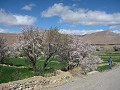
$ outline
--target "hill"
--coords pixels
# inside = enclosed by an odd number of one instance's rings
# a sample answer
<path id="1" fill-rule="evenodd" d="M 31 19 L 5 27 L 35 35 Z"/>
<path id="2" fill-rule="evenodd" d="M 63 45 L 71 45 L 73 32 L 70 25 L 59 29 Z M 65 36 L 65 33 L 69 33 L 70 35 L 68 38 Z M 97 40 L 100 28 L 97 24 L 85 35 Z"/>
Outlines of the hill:
<path id="1" fill-rule="evenodd" d="M 0 33 L 0 37 L 4 37 L 7 41 L 8 44 L 10 45 L 18 41 L 17 36 L 17 34 L 15 33 Z"/>
<path id="2" fill-rule="evenodd" d="M 109 45 L 120 44 L 120 34 L 115 33 L 108 31 L 100 31 L 102 32 L 98 32 L 86 35 L 82 36 L 82 40 L 90 44 L 94 44 L 99 45 L 100 43 L 100 45 L 104 44 L 105 45 Z"/>
<path id="3" fill-rule="evenodd" d="M 90 34 L 84 35 L 82 36 L 82 40 L 90 44 L 101 45 L 115 45 L 120 44 L 120 34 L 115 33 L 108 31 L 100 31 L 102 32 L 98 32 Z M 5 37 L 7 40 L 8 44 L 12 44 L 18 41 L 17 38 L 17 34 L 15 33 L 0 33 L 0 37 Z M 80 35 L 79 37 L 81 37 Z"/>

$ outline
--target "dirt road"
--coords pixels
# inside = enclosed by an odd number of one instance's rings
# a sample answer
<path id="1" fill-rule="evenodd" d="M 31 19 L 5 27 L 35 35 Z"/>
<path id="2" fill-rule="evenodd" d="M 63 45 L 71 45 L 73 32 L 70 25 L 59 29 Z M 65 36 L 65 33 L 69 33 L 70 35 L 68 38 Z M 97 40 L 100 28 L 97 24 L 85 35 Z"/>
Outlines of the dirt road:
<path id="1" fill-rule="evenodd" d="M 76 78 L 63 85 L 56 87 L 48 89 L 46 90 L 120 90 L 120 67 L 115 67 L 114 69 L 106 71 L 101 73 L 97 73 L 93 75 L 89 75 L 83 78 Z"/>

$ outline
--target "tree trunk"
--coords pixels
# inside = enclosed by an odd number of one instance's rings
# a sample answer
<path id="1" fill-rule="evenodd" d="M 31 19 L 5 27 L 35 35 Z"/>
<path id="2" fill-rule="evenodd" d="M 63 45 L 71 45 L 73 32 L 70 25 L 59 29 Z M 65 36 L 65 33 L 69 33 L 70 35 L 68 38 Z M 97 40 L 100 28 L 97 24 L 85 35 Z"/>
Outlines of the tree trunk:
<path id="1" fill-rule="evenodd" d="M 28 54 L 28 59 L 29 57 L 30 62 L 32 65 L 33 72 L 34 71 L 36 71 L 36 58 L 32 57 Z"/>
<path id="2" fill-rule="evenodd" d="M 4 62 L 4 57 L 1 57 L 0 62 L 2 65 Z"/>
<path id="3" fill-rule="evenodd" d="M 43 70 L 45 70 L 49 62 L 50 57 L 51 59 L 52 54 L 50 54 L 45 60 L 43 68 Z"/>
<path id="4" fill-rule="evenodd" d="M 47 67 L 49 59 L 51 58 L 49 57 L 47 58 L 46 59 L 44 63 L 43 69 L 44 71 L 46 67 Z"/>
<path id="5" fill-rule="evenodd" d="M 36 71 L 36 62 L 34 62 L 32 63 L 33 69 L 33 71 Z"/>

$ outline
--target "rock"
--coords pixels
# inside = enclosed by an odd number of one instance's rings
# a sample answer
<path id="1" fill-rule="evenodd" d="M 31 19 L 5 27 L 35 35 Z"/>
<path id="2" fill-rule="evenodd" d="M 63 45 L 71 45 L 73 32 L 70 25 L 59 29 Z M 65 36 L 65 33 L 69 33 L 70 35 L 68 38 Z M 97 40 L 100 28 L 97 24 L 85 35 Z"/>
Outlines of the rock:
<path id="1" fill-rule="evenodd" d="M 88 72 L 87 75 L 89 75 L 94 74 L 99 72 L 97 71 L 90 71 L 92 72 Z"/>
<path id="2" fill-rule="evenodd" d="M 42 88 L 42 86 L 40 85 L 35 85 L 34 90 L 41 90 Z"/>
<path id="3" fill-rule="evenodd" d="M 66 82 L 73 76 L 68 72 L 64 72 L 59 70 L 58 69 L 57 74 L 56 76 L 49 77 L 35 76 L 27 79 L 15 81 L 7 83 L 3 84 L 5 85 L 0 85 L 0 90 L 42 90 L 40 89 L 50 86 L 48 87 L 52 87 L 58 85 L 60 84 L 58 83 Z"/>
<path id="4" fill-rule="evenodd" d="M 52 83 L 56 83 L 56 80 L 53 80 Z"/>

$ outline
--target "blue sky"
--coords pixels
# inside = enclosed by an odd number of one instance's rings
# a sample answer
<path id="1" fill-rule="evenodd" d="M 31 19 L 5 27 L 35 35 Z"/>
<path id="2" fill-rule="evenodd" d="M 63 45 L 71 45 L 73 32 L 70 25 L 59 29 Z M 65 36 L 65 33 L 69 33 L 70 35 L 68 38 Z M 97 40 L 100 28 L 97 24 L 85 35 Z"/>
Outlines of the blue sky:
<path id="1" fill-rule="evenodd" d="M 42 29 L 49 29 L 52 25 L 52 27 L 56 26 L 61 30 L 59 31 L 63 33 L 76 34 L 84 34 L 99 31 L 107 30 L 111 30 L 117 32 L 119 32 L 120 30 L 120 0 L 0 0 L 0 32 L 20 32 L 20 28 L 26 26 L 32 25 L 36 27 L 38 27 Z"/>

